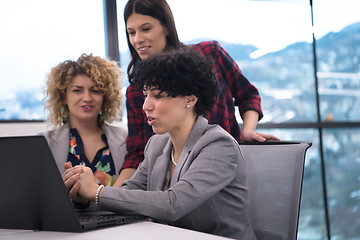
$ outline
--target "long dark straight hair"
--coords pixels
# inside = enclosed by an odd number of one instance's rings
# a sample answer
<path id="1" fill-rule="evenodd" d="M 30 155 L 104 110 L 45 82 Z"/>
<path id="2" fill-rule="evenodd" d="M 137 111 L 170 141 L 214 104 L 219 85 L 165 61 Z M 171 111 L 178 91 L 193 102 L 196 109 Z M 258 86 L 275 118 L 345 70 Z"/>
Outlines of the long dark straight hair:
<path id="1" fill-rule="evenodd" d="M 140 62 L 140 57 L 130 42 L 128 32 L 126 31 L 127 27 L 127 21 L 130 16 L 134 13 L 150 16 L 160 21 L 163 26 L 167 28 L 169 34 L 166 39 L 167 43 L 166 49 L 175 49 L 181 47 L 182 43 L 179 41 L 174 19 L 172 12 L 166 0 L 129 0 L 126 5 L 124 10 L 124 14 L 125 28 L 128 46 L 131 54 L 131 60 L 128 66 L 127 71 L 128 77 L 131 84 L 134 74 L 134 67 L 139 60 Z"/>

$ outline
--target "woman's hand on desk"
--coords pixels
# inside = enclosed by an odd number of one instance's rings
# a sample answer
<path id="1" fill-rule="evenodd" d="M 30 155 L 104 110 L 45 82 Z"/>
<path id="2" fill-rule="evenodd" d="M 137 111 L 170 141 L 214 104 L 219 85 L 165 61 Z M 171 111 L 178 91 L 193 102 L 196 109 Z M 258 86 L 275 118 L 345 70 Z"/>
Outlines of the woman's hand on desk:
<path id="1" fill-rule="evenodd" d="M 80 177 L 80 173 L 84 172 L 83 171 L 83 168 L 80 166 L 72 167 L 69 163 L 65 163 L 64 165 L 65 169 L 65 172 L 64 172 L 62 177 L 67 190 L 70 192 L 74 186 L 74 184 L 78 181 Z"/>
<path id="2" fill-rule="evenodd" d="M 95 199 L 96 194 L 98 190 L 99 186 L 93 173 L 91 169 L 87 167 L 82 166 L 84 171 L 80 174 L 80 178 L 78 182 L 79 183 L 79 187 L 77 193 L 77 195 L 81 197 L 83 199 L 94 201 Z"/>
<path id="3" fill-rule="evenodd" d="M 78 202 L 84 205 L 88 205 L 88 201 L 82 198 L 78 195 L 78 193 L 80 186 L 79 179 L 80 181 L 80 175 L 83 171 L 83 167 L 82 166 L 72 167 L 69 163 L 65 163 L 64 166 L 65 167 L 65 171 L 62 177 L 66 188 L 68 191 L 73 201 Z"/>
<path id="4" fill-rule="evenodd" d="M 84 205 L 88 204 L 89 200 L 94 201 L 96 194 L 98 190 L 99 186 L 93 173 L 91 169 L 87 167 L 79 165 L 73 167 L 69 164 L 65 162 L 65 171 L 63 175 L 63 180 L 66 187 L 73 201 L 78 202 Z"/>

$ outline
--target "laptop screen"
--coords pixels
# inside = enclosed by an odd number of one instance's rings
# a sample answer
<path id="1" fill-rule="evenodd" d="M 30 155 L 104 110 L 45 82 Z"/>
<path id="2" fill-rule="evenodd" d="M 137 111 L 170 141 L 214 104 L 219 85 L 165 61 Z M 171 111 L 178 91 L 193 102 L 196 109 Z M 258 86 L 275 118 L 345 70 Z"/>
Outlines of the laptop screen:
<path id="1" fill-rule="evenodd" d="M 19 229 L 31 229 L 51 231 L 79 232 L 88 230 L 89 226 L 96 228 L 96 224 L 81 225 L 73 204 L 66 189 L 59 171 L 46 140 L 43 136 L 27 136 L 23 137 L 0 137 L 0 180 L 2 184 L 0 202 L 0 228 Z M 145 219 L 141 216 L 122 216 L 115 221 L 106 221 L 112 225 L 124 224 Z M 104 222 L 98 224 L 99 227 L 104 227 Z"/>

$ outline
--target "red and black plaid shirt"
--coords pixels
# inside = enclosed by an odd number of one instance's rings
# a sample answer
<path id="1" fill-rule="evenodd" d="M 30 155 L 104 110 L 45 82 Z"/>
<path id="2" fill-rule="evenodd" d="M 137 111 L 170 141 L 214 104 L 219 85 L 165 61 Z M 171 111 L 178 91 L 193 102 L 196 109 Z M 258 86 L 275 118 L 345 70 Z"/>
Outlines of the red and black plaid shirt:
<path id="1" fill-rule="evenodd" d="M 261 100 L 257 88 L 250 83 L 242 74 L 240 69 L 228 53 L 222 48 L 218 42 L 214 41 L 202 42 L 193 46 L 194 49 L 209 58 L 213 61 L 213 70 L 219 83 L 220 93 L 217 101 L 212 109 L 212 111 L 205 116 L 209 121 L 209 124 L 218 124 L 231 134 L 240 143 L 243 139 L 240 128 L 235 116 L 235 105 L 239 107 L 240 115 L 249 110 L 253 110 L 259 112 L 259 120 L 263 116 L 261 108 Z M 126 92 L 126 102 L 128 122 L 128 135 L 126 140 L 127 154 L 122 168 L 137 168 L 144 157 L 144 149 L 147 142 L 153 134 L 152 127 L 147 124 L 146 116 L 142 108 L 144 98 L 142 90 L 137 90 L 131 83 Z"/>

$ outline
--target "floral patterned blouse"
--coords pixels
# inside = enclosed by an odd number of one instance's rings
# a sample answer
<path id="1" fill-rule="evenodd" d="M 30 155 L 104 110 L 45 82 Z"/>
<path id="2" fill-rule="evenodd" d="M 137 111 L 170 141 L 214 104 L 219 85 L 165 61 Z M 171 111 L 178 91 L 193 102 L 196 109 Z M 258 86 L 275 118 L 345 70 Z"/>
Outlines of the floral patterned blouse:
<path id="1" fill-rule="evenodd" d="M 102 139 L 105 143 L 105 147 L 99 149 L 91 163 L 86 157 L 82 140 L 77 130 L 74 128 L 70 130 L 70 142 L 68 158 L 67 162 L 73 166 L 79 165 L 83 165 L 91 168 L 98 183 L 98 184 L 102 184 L 105 186 L 112 186 L 116 179 L 116 171 L 107 140 L 106 135 L 102 133 Z"/>

